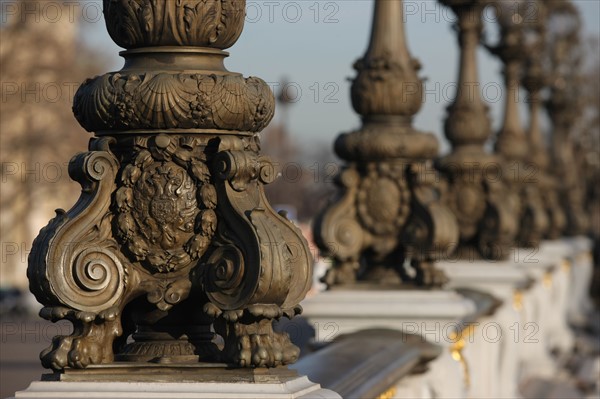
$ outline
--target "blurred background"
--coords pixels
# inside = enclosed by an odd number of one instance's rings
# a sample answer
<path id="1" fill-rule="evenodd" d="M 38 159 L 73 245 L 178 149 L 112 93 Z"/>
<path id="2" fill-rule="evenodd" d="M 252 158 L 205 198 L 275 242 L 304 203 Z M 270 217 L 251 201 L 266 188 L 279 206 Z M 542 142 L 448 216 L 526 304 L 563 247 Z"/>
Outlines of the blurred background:
<path id="1" fill-rule="evenodd" d="M 0 199 L 0 299 L 1 333 L 0 396 L 4 397 L 25 386 L 42 371 L 37 358 L 39 352 L 59 332 L 68 333 L 67 325 L 52 326 L 32 317 L 40 307 L 27 292 L 27 258 L 33 239 L 58 208 L 68 209 L 78 198 L 80 187 L 68 177 L 68 160 L 78 152 L 85 151 L 90 135 L 78 126 L 71 112 L 72 98 L 80 83 L 88 77 L 122 68 L 120 50 L 110 39 L 104 25 L 101 0 L 71 1 L 18 1 L 0 0 L 0 150 L 1 168 Z M 333 192 L 333 179 L 341 165 L 331 149 L 337 134 L 359 127 L 360 121 L 352 109 L 349 96 L 350 78 L 354 76 L 352 65 L 365 51 L 371 23 L 373 0 L 331 1 L 249 1 L 244 33 L 235 46 L 228 50 L 232 54 L 226 62 L 228 69 L 264 79 L 279 99 L 275 119 L 262 134 L 263 151 L 279 165 L 281 177 L 266 189 L 272 205 L 289 213 L 310 237 L 310 221 Z M 413 125 L 438 136 L 442 153 L 449 151 L 443 134 L 445 110 L 454 97 L 459 54 L 456 37 L 452 29 L 453 14 L 433 0 L 417 1 L 406 0 L 405 4 L 407 33 L 411 52 L 422 64 L 421 74 L 425 79 L 425 103 Z M 583 137 L 579 142 L 598 146 L 600 73 L 600 2 L 596 0 L 574 0 L 583 20 L 584 68 L 582 95 L 588 97 L 588 109 L 575 132 Z M 482 95 L 489 105 L 495 129 L 499 128 L 503 106 L 501 64 L 480 46 L 479 55 Z M 492 42 L 497 34 L 494 13 L 486 13 L 486 36 Z M 526 97 L 522 93 L 523 121 L 527 124 Z M 324 267 L 315 246 L 311 246 L 319 264 Z"/>

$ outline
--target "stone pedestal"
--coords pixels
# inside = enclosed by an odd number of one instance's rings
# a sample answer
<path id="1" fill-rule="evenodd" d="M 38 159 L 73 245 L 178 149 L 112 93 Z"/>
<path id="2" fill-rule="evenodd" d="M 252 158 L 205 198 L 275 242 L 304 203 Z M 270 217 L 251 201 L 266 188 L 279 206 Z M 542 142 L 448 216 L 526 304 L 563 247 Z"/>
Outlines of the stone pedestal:
<path id="1" fill-rule="evenodd" d="M 537 298 L 529 311 L 538 313 L 531 315 L 530 319 L 536 320 L 536 330 L 539 330 L 539 339 L 543 341 L 548 353 L 568 353 L 573 349 L 574 339 L 572 332 L 567 323 L 567 310 L 571 288 L 570 279 L 570 266 L 569 253 L 565 251 L 565 246 L 559 245 L 555 247 L 545 244 L 536 249 L 515 249 L 513 258 L 519 267 L 523 268 L 535 281 L 531 289 L 531 295 Z M 536 367 L 532 364 L 532 371 Z"/>
<path id="2" fill-rule="evenodd" d="M 525 271 L 516 267 L 513 261 L 461 260 L 457 261 L 443 261 L 437 263 L 438 267 L 446 272 L 450 280 L 448 284 L 448 288 L 471 288 L 486 292 L 508 303 L 512 303 L 515 295 L 524 291 L 532 284 L 532 281 Z"/>
<path id="3" fill-rule="evenodd" d="M 465 317 L 475 312 L 476 306 L 468 299 L 453 291 L 405 290 L 350 290 L 334 289 L 320 294 L 302 302 L 303 314 L 315 329 L 316 341 L 332 341 L 336 336 L 366 329 L 379 328 L 394 329 L 408 333 L 421 335 L 430 342 L 444 346 L 450 343 L 448 338 Z"/>
<path id="4" fill-rule="evenodd" d="M 399 382 L 396 395 L 404 394 L 410 392 L 418 397 L 428 397 L 428 391 L 435 397 L 465 397 L 468 389 L 469 370 L 462 352 L 465 344 L 460 337 L 466 320 L 477 311 L 476 305 L 470 300 L 453 291 L 438 291 L 388 290 L 334 289 L 320 294 L 303 302 L 304 314 L 315 329 L 316 341 L 329 341 L 340 335 L 367 329 L 380 328 L 393 329 L 407 333 L 419 335 L 425 340 L 445 348 L 439 357 L 429 363 L 429 371 Z"/>
<path id="5" fill-rule="evenodd" d="M 34 382 L 24 391 L 16 392 L 15 399 L 59 398 L 64 399 L 131 399 L 135 398 L 146 399 L 181 399 L 185 398 L 220 399 L 254 399 L 258 398 L 289 399 L 338 399 L 342 397 L 332 391 L 323 389 L 317 384 L 310 382 L 307 377 L 299 377 L 285 383 L 255 383 L 251 384 L 237 383 L 165 383 L 143 382 L 54 382 L 46 381 Z"/>
<path id="6" fill-rule="evenodd" d="M 473 399 L 494 398 L 515 398 L 516 388 L 514 383 L 507 384 L 503 383 L 510 378 L 499 378 L 499 376 L 511 375 L 511 370 L 504 368 L 503 362 L 507 357 L 503 352 L 502 342 L 504 333 L 503 326 L 500 321 L 507 316 L 495 314 L 480 319 L 470 333 L 464 338 L 466 343 L 464 351 L 464 356 L 469 366 L 469 382 L 468 397 Z"/>
<path id="7" fill-rule="evenodd" d="M 93 366 L 85 370 L 66 369 L 63 373 L 43 375 L 42 380 L 34 382 L 25 390 L 16 393 L 14 399 L 54 398 L 69 399 L 132 399 L 136 398 L 145 399 L 197 398 L 216 399 L 271 398 L 284 399 L 340 399 L 339 395 L 330 390 L 322 389 L 319 384 L 313 383 L 305 376 L 300 376 L 296 371 L 285 368 L 245 370 L 197 365 L 155 365 L 147 363 L 139 364 L 137 368 L 116 363 L 110 366 Z"/>
<path id="8" fill-rule="evenodd" d="M 339 394 L 323 388 L 297 372 L 286 367 L 245 369 L 230 367 L 225 364 L 211 364 L 205 363 L 189 364 L 123 363 L 105 365 L 91 366 L 85 369 L 66 369 L 59 373 L 42 375 L 42 381 L 35 381 L 25 390 L 16 393 L 14 399 L 52 398 L 75 399 L 101 398 L 106 399 L 132 398 L 157 399 L 177 399 L 204 398 L 209 399 L 275 398 L 280 399 L 315 398 L 340 399 Z"/>
<path id="9" fill-rule="evenodd" d="M 522 322 L 515 337 L 519 344 L 522 352 L 520 376 L 522 382 L 531 377 L 550 378 L 555 375 L 558 369 L 558 365 L 555 358 L 551 356 L 552 352 L 549 336 L 567 346 L 572 342 L 567 331 L 560 329 L 553 329 L 554 326 L 560 326 L 560 321 L 565 315 L 560 313 L 561 305 L 556 303 L 555 291 L 561 291 L 554 284 L 555 280 L 559 280 L 560 259 L 553 259 L 545 260 L 543 255 L 537 249 L 515 248 L 513 252 L 513 259 L 515 266 L 524 270 L 533 282 L 530 288 L 523 297 Z"/>
<path id="10" fill-rule="evenodd" d="M 561 298 L 562 313 L 566 319 L 566 323 L 570 323 L 577 326 L 584 324 L 587 319 L 586 314 L 593 308 L 589 296 L 589 286 L 591 282 L 591 277 L 593 273 L 593 261 L 591 252 L 593 244 L 589 238 L 585 237 L 574 237 L 542 242 L 539 251 L 538 257 L 546 260 L 550 259 L 556 264 L 560 264 L 565 276 L 567 288 L 566 287 L 565 298 Z"/>
<path id="11" fill-rule="evenodd" d="M 588 316 L 593 308 L 589 293 L 593 274 L 593 259 L 592 254 L 593 242 L 587 237 L 580 236 L 562 240 L 571 248 L 569 260 L 572 266 L 570 272 L 570 292 L 567 312 L 568 320 L 572 325 L 579 326 L 584 326 L 588 320 Z"/>
<path id="12" fill-rule="evenodd" d="M 496 262 L 480 260 L 474 261 L 463 260 L 439 262 L 438 266 L 450 277 L 449 287 L 460 288 L 470 288 L 489 293 L 503 302 L 494 314 L 480 320 L 479 331 L 475 336 L 481 341 L 481 350 L 475 351 L 475 345 L 468 346 L 465 352 L 472 359 L 472 363 L 479 364 L 484 370 L 492 370 L 492 373 L 486 373 L 482 370 L 476 370 L 470 392 L 470 398 L 511 398 L 518 397 L 518 386 L 520 370 L 523 357 L 522 328 L 527 322 L 523 307 L 531 302 L 528 291 L 533 281 L 524 270 L 517 268 L 513 261 Z"/>
<path id="13" fill-rule="evenodd" d="M 439 263 L 438 267 L 446 272 L 450 279 L 449 288 L 469 287 L 490 293 L 504 302 L 495 314 L 482 324 L 496 323 L 502 328 L 502 338 L 495 345 L 502 348 L 498 383 L 495 395 L 499 397 L 515 397 L 520 382 L 530 377 L 553 377 L 559 365 L 554 354 L 570 354 L 574 344 L 574 338 L 568 322 L 576 324 L 575 318 L 585 318 L 588 287 L 591 264 L 589 260 L 589 247 L 586 239 L 577 238 L 543 242 L 538 249 L 516 248 L 506 261 L 494 262 L 479 260 L 448 261 Z M 480 398 L 488 395 L 478 392 Z M 469 353 L 469 347 L 464 353 Z M 494 382 L 490 381 L 489 388 Z"/>

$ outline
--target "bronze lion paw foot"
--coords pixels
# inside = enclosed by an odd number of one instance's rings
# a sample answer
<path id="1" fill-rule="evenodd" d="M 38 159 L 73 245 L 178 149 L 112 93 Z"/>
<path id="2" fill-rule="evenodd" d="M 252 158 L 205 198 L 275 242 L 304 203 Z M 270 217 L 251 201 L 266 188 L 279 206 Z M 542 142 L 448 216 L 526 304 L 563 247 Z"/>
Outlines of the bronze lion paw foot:
<path id="1" fill-rule="evenodd" d="M 62 307 L 45 308 L 39 313 L 43 318 L 53 321 L 66 319 L 72 322 L 74 326 L 74 332 L 68 336 L 58 336 L 53 339 L 52 345 L 43 351 L 40 355 L 43 366 L 58 371 L 66 367 L 79 368 L 84 368 L 91 364 L 111 363 L 114 358 L 112 345 L 115 338 L 121 335 L 120 314 L 119 309 L 111 308 L 98 313 L 82 312 Z"/>
<path id="2" fill-rule="evenodd" d="M 237 364 L 243 367 L 275 367 L 292 363 L 298 359 L 300 352 L 299 348 L 292 344 L 286 334 L 273 333 L 272 335 L 264 334 L 254 334 L 241 336 L 238 343 L 239 351 L 235 359 Z"/>
<path id="3" fill-rule="evenodd" d="M 292 344 L 287 333 L 277 333 L 273 331 L 272 322 L 285 314 L 289 317 L 300 312 L 300 308 L 289 309 L 285 311 L 274 305 L 254 305 L 244 310 L 240 310 L 220 312 L 214 305 L 208 305 L 204 310 L 216 317 L 215 324 L 215 331 L 222 336 L 225 342 L 222 354 L 224 361 L 233 363 L 241 367 L 275 367 L 292 363 L 298 359 L 300 351 L 298 347 Z"/>

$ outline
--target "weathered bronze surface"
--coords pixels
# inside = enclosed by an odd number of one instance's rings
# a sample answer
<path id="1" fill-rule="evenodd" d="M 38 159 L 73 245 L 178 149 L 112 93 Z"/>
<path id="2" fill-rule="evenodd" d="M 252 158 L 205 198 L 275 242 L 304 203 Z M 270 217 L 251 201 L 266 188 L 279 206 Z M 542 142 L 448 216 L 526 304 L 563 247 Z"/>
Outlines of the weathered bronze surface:
<path id="1" fill-rule="evenodd" d="M 421 374 L 428 370 L 429 363 L 442 353 L 442 348 L 427 341 L 420 336 L 404 333 L 400 331 L 381 329 L 368 329 L 357 332 L 340 336 L 324 348 L 312 354 L 305 356 L 292 367 L 301 374 L 305 375 L 325 388 L 331 389 L 340 394 L 343 398 L 375 398 L 384 397 L 383 393 L 396 385 L 401 379 L 410 375 Z"/>
<path id="2" fill-rule="evenodd" d="M 491 124 L 488 114 L 488 107 L 482 100 L 480 94 L 476 50 L 482 35 L 482 11 L 488 0 L 440 0 L 441 3 L 451 8 L 457 17 L 456 25 L 461 53 L 458 80 L 458 88 L 455 100 L 448 108 L 448 115 L 445 122 L 445 135 L 452 144 L 452 152 L 438 162 L 438 166 L 449 184 L 444 197 L 457 218 L 460 231 L 460 240 L 457 255 L 464 258 L 480 257 L 497 260 L 506 258 L 513 244 L 517 229 L 517 221 L 504 199 L 503 194 L 504 184 L 499 178 L 500 157 L 486 152 L 484 145 L 491 135 Z"/>
<path id="3" fill-rule="evenodd" d="M 458 239 L 458 229 L 454 216 L 439 200 L 439 191 L 435 185 L 436 177 L 431 161 L 438 153 L 438 143 L 433 135 L 415 130 L 411 124 L 412 118 L 422 106 L 423 85 L 418 77 L 419 63 L 409 55 L 404 33 L 402 1 L 376 0 L 371 38 L 366 55 L 353 65 L 358 73 L 352 84 L 352 102 L 355 110 L 362 116 L 363 124 L 359 130 L 339 136 L 335 143 L 335 152 L 348 163 L 338 177 L 339 194 L 318 218 L 315 225 L 315 236 L 320 249 L 334 258 L 335 264 L 325 277 L 328 285 L 351 284 L 360 281 L 430 286 L 442 285 L 447 278 L 432 265 L 434 257 L 452 251 Z"/>
<path id="4" fill-rule="evenodd" d="M 42 375 L 42 380 L 51 381 L 78 382 L 171 382 L 175 379 L 182 382 L 245 383 L 283 383 L 298 378 L 298 373 L 284 366 L 273 368 L 231 368 L 227 364 L 211 363 L 186 363 L 172 364 L 132 363 L 121 362 L 104 365 L 91 365 L 84 369 L 67 368 L 61 373 L 46 374 Z"/>
<path id="5" fill-rule="evenodd" d="M 43 366 L 57 370 L 113 363 L 119 361 L 169 364 L 219 362 L 240 367 L 273 367 L 294 362 L 300 353 L 285 334 L 273 332 L 272 321 L 283 316 L 294 317 L 311 283 L 311 258 L 307 243 L 293 224 L 275 212 L 266 201 L 262 186 L 272 181 L 276 174 L 270 161 L 259 154 L 258 132 L 272 119 L 275 102 L 266 82 L 227 71 L 222 63 L 228 53 L 221 51 L 236 42 L 244 25 L 245 1 L 205 0 L 131 2 L 127 0 L 104 0 L 104 12 L 109 33 L 116 43 L 126 48 L 124 69 L 85 81 L 76 94 L 73 110 L 82 127 L 96 134 L 87 153 L 77 155 L 70 163 L 70 176 L 82 185 L 81 200 L 68 212 L 62 211 L 39 233 L 29 259 L 30 289 L 44 306 L 41 316 L 52 321 L 67 319 L 75 325 L 72 335 L 55 337 L 51 346 L 41 354 Z M 223 343 L 218 345 L 211 326 Z"/>
<path id="6" fill-rule="evenodd" d="M 551 148 L 552 172 L 560 182 L 557 189 L 560 203 L 566 215 L 567 222 L 563 233 L 569 235 L 586 234 L 589 222 L 584 210 L 585 189 L 578 160 L 576 155 L 573 135 L 574 129 L 584 107 L 582 103 L 583 99 L 578 89 L 578 81 L 581 68 L 580 38 L 581 20 L 576 7 L 570 1 L 556 2 L 548 2 L 549 34 L 548 44 L 551 49 L 550 61 L 551 67 L 551 93 L 545 105 L 553 125 Z"/>
<path id="7" fill-rule="evenodd" d="M 549 83 L 547 70 L 544 66 L 546 51 L 547 10 L 545 2 L 538 0 L 530 0 L 530 6 L 537 16 L 526 21 L 526 32 L 525 70 L 521 81 L 528 93 L 529 116 L 530 120 L 527 134 L 529 149 L 528 161 L 533 164 L 536 175 L 535 182 L 543 199 L 542 203 L 548 216 L 548 227 L 545 232 L 544 237 L 551 239 L 556 239 L 560 237 L 566 225 L 566 216 L 560 204 L 556 189 L 558 185 L 556 177 L 549 173 L 550 165 L 549 147 L 544 139 L 540 121 L 540 112 L 543 104 L 542 91 Z"/>
<path id="8" fill-rule="evenodd" d="M 487 46 L 491 52 L 500 58 L 504 65 L 503 71 L 505 83 L 505 109 L 503 125 L 497 136 L 495 147 L 497 152 L 503 159 L 503 175 L 506 186 L 504 193 L 504 200 L 509 206 L 510 214 L 518 220 L 519 225 L 515 243 L 522 247 L 537 247 L 548 227 L 548 219 L 547 214 L 543 206 L 537 184 L 538 172 L 534 164 L 528 162 L 530 150 L 526 134 L 520 118 L 519 105 L 519 90 L 523 65 L 523 54 L 526 50 L 524 24 L 525 2 L 521 1 L 511 2 L 496 2 L 500 29 L 500 41 L 496 46 Z"/>

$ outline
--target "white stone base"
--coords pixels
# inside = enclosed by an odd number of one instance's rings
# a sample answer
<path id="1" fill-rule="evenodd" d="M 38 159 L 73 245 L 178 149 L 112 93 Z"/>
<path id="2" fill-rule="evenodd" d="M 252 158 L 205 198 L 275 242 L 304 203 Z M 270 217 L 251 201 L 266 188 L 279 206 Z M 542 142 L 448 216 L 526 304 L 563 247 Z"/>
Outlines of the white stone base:
<path id="1" fill-rule="evenodd" d="M 422 336 L 429 342 L 447 347 L 454 342 L 448 338 L 461 320 L 476 311 L 476 305 L 470 300 L 453 291 L 417 290 L 413 291 L 393 290 L 386 291 L 370 290 L 339 290 L 323 292 L 303 302 L 303 314 L 315 330 L 315 340 L 321 342 L 333 341 L 338 335 L 351 333 L 366 329 L 381 328 L 392 329 Z"/>
<path id="2" fill-rule="evenodd" d="M 591 252 L 593 247 L 593 243 L 589 238 L 580 236 L 551 241 L 546 241 L 541 244 L 539 253 L 546 257 L 551 256 L 556 260 L 560 260 L 567 261 L 566 266 L 568 266 L 568 296 L 564 311 L 566 317 L 569 322 L 575 325 L 581 325 L 585 324 L 589 313 L 593 308 L 589 294 L 589 290 L 593 271 L 593 261 Z"/>
<path id="3" fill-rule="evenodd" d="M 528 285 L 530 278 L 526 271 L 517 267 L 513 260 L 493 262 L 482 260 L 462 260 L 458 261 L 443 261 L 436 263 L 437 267 L 445 272 L 450 280 L 448 286 L 451 288 L 471 288 L 486 292 L 500 299 L 511 303 L 515 292 Z"/>
<path id="4" fill-rule="evenodd" d="M 466 347 L 465 357 L 472 359 L 472 363 L 481 367 L 472 372 L 473 379 L 470 393 L 472 398 L 516 398 L 520 379 L 531 374 L 549 376 L 555 372 L 555 368 L 546 346 L 547 328 L 541 328 L 548 316 L 539 312 L 549 302 L 550 293 L 543 283 L 544 276 L 543 265 L 538 266 L 539 262 L 528 267 L 515 263 L 516 256 L 507 261 L 493 262 L 482 260 L 467 261 L 441 262 L 437 265 L 450 277 L 450 287 L 467 287 L 487 292 L 501 300 L 504 304 L 494 314 L 481 322 L 473 344 Z M 486 361 L 486 358 L 497 358 L 497 362 Z M 477 349 L 477 339 L 481 339 L 480 345 Z M 491 363 L 497 366 L 490 367 Z"/>
<path id="5" fill-rule="evenodd" d="M 463 372 L 457 363 L 449 354 L 449 352 L 445 352 L 429 363 L 427 372 L 421 374 L 411 375 L 405 377 L 399 381 L 395 388 L 395 393 L 392 399 L 447 399 L 468 398 L 467 389 L 465 385 L 464 376 Z"/>
<path id="6" fill-rule="evenodd" d="M 584 326 L 589 318 L 589 314 L 593 311 L 593 305 L 590 296 L 590 286 L 593 274 L 593 258 L 592 254 L 593 244 L 589 238 L 585 237 L 575 237 L 564 240 L 572 247 L 572 256 L 570 259 L 572 264 L 571 271 L 571 288 L 567 312 L 569 322 L 576 326 Z"/>
<path id="7" fill-rule="evenodd" d="M 303 302 L 303 314 L 314 328 L 317 341 L 330 341 L 339 335 L 353 333 L 361 330 L 378 328 L 391 329 L 422 336 L 424 340 L 445 347 L 441 355 L 428 364 L 428 371 L 417 376 L 411 376 L 398 382 L 395 398 L 402 396 L 416 398 L 464 398 L 467 394 L 467 386 L 465 380 L 465 371 L 462 364 L 452 357 L 451 347 L 456 341 L 451 337 L 454 330 L 469 316 L 476 312 L 476 306 L 471 300 L 453 291 L 435 290 L 388 290 L 341 290 L 323 292 Z"/>
<path id="8" fill-rule="evenodd" d="M 299 377 L 285 383 L 206 383 L 192 382 L 188 383 L 140 382 L 70 382 L 44 381 L 34 382 L 25 390 L 16 393 L 15 399 L 53 398 L 60 399 L 203 399 L 324 399 L 342 399 L 338 394 L 330 390 L 322 389 L 319 384 L 312 383 L 307 377 Z"/>

